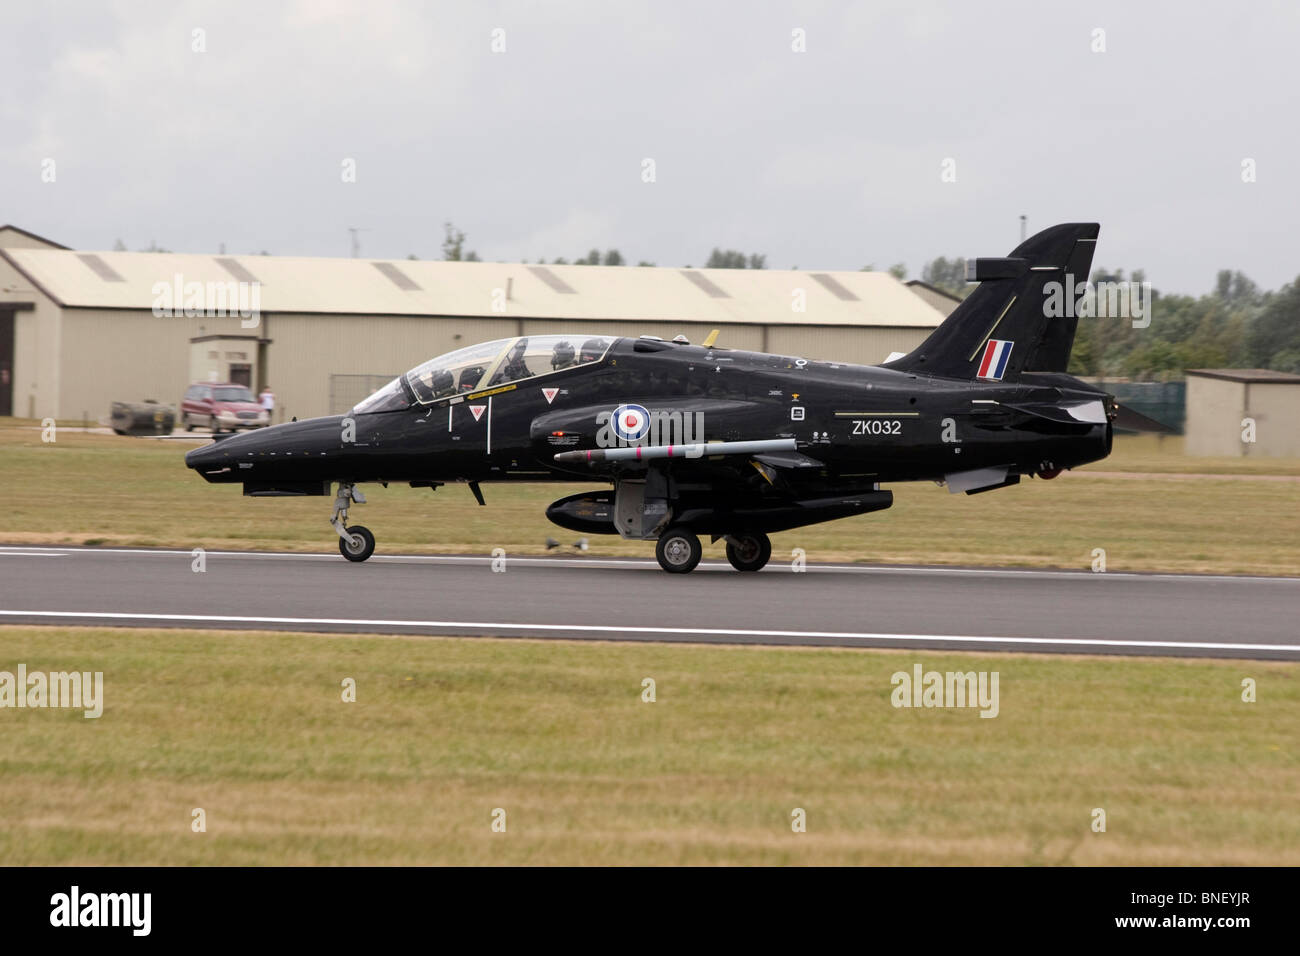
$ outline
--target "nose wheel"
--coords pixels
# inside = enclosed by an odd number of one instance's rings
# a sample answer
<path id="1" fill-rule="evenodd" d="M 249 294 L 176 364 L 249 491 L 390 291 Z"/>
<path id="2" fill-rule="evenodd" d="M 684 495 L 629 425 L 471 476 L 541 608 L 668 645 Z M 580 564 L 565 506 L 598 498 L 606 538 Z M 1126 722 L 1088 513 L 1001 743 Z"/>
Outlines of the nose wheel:
<path id="1" fill-rule="evenodd" d="M 349 503 L 365 503 L 365 498 L 351 482 L 341 482 L 336 496 L 331 523 L 339 537 L 339 546 L 341 554 L 350 561 L 359 562 L 367 560 L 375 551 L 375 537 L 365 526 L 346 526 Z"/>
<path id="2" fill-rule="evenodd" d="M 364 561 L 373 554 L 375 547 L 375 538 L 369 530 L 363 526 L 353 526 L 347 529 L 348 535 L 339 539 L 339 547 L 342 555 L 350 561 L 359 562 Z"/>

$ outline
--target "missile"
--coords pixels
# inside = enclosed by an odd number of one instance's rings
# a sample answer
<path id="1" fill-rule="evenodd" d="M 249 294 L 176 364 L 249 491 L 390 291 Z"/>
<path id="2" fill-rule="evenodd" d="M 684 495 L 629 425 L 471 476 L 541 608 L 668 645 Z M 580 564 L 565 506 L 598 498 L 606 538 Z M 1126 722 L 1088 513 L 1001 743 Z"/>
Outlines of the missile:
<path id="1" fill-rule="evenodd" d="M 554 461 L 561 463 L 569 463 L 638 460 L 665 458 L 697 458 L 724 455 L 747 455 L 781 451 L 797 451 L 797 441 L 793 438 L 752 441 L 733 441 L 705 443 L 605 448 L 562 452 L 554 455 Z"/>

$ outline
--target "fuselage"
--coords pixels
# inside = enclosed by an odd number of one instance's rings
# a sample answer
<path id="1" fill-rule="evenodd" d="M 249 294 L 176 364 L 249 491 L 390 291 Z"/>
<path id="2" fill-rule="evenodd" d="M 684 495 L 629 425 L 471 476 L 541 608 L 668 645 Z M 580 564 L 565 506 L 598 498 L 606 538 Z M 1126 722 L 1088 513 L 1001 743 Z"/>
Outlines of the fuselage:
<path id="1" fill-rule="evenodd" d="M 659 440 L 709 442 L 793 437 L 800 451 L 823 466 L 821 477 L 879 482 L 939 480 L 953 473 L 1001 465 L 1022 474 L 1069 468 L 1105 457 L 1111 448 L 1110 397 L 1062 373 L 1026 373 L 1014 383 L 962 381 L 866 366 L 641 339 L 616 338 L 599 361 L 453 394 L 416 396 L 407 385 L 397 407 L 303 420 L 225 439 L 187 454 L 187 463 L 212 482 L 242 482 L 255 493 L 320 493 L 304 490 L 319 482 L 593 481 L 593 467 L 555 461 L 556 453 L 610 444 L 647 444 L 649 435 L 629 441 L 611 434 L 610 417 L 617 408 L 634 407 L 657 419 Z M 1083 416 L 1064 408 L 1089 408 Z"/>

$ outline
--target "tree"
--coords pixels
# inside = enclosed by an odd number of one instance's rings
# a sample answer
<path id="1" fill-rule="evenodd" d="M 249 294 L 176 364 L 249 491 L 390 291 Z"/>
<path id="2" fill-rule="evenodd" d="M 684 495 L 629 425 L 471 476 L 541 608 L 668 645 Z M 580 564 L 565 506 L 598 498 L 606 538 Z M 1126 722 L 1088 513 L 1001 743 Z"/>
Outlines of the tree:
<path id="1" fill-rule="evenodd" d="M 1245 337 L 1243 353 L 1249 365 L 1290 371 L 1294 369 L 1294 353 L 1300 350 L 1300 277 L 1271 296 L 1268 302 L 1254 318 Z"/>
<path id="2" fill-rule="evenodd" d="M 464 248 L 466 237 L 464 232 L 456 229 L 452 223 L 448 222 L 444 224 L 445 236 L 442 246 L 443 257 L 444 261 L 480 261 L 476 252 L 470 251 L 465 253 Z"/>
<path id="3" fill-rule="evenodd" d="M 888 272 L 901 282 L 905 280 L 907 275 L 907 269 L 905 264 L 901 263 L 897 263 L 889 268 Z"/>
<path id="4" fill-rule="evenodd" d="M 620 266 L 625 265 L 625 261 L 617 249 L 610 249 L 605 254 L 603 264 L 607 266 Z"/>
<path id="5" fill-rule="evenodd" d="M 744 253 L 736 250 L 722 250 L 715 247 L 707 260 L 705 268 L 764 269 L 766 265 L 766 256 L 762 254 L 752 254 L 747 257 Z"/>
<path id="6" fill-rule="evenodd" d="M 966 273 L 965 260 L 959 257 L 951 259 L 941 256 L 926 263 L 922 269 L 921 280 L 927 284 L 949 292 L 960 297 L 965 297 L 970 290 L 965 278 Z"/>

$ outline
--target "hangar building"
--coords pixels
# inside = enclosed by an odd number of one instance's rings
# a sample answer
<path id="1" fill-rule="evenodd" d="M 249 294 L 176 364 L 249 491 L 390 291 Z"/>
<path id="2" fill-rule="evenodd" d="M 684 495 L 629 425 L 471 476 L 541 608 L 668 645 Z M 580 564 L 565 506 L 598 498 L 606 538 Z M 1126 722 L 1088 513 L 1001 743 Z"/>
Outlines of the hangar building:
<path id="1" fill-rule="evenodd" d="M 269 383 L 277 397 L 276 421 L 342 412 L 400 373 L 444 352 L 486 340 L 541 333 L 685 336 L 696 342 L 720 328 L 719 346 L 873 365 L 916 347 L 945 315 L 888 273 L 540 265 L 465 262 L 75 251 L 13 227 L 0 227 L 0 415 L 60 419 L 101 418 L 114 400 L 178 404 L 188 385 L 197 381 L 238 381 L 257 391 Z"/>
<path id="2" fill-rule="evenodd" d="M 1264 369 L 1188 369 L 1187 374 L 1186 409 L 1186 451 L 1187 455 L 1233 457 L 1300 457 L 1300 375 Z"/>

